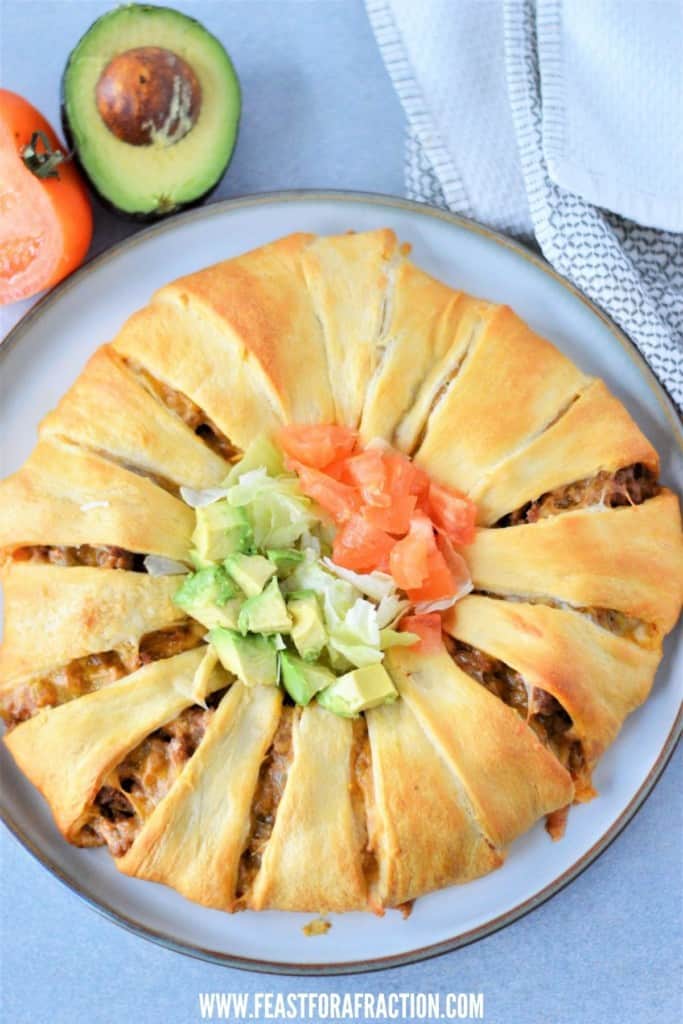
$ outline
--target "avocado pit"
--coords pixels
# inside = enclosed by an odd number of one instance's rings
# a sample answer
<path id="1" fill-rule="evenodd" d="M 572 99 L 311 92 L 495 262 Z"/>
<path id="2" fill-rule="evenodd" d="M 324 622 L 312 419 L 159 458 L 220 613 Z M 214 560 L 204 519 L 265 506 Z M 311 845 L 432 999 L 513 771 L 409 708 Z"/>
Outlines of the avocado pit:
<path id="1" fill-rule="evenodd" d="M 115 56 L 102 71 L 95 90 L 97 108 L 101 118 L 111 133 L 124 142 L 134 146 L 158 145 L 166 148 L 176 143 L 189 133 L 199 117 L 202 99 L 201 86 L 193 70 L 187 62 L 171 51 L 160 47 L 146 46 L 128 50 Z"/>

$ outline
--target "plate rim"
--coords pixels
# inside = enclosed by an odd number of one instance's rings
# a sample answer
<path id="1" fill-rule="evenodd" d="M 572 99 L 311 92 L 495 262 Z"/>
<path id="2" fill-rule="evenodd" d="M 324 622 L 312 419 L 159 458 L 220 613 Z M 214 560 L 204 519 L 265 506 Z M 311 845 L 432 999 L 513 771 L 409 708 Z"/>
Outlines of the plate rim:
<path id="1" fill-rule="evenodd" d="M 19 844 L 53 876 L 94 911 L 130 933 L 172 951 L 221 966 L 265 974 L 304 976 L 338 976 L 380 971 L 408 965 L 452 952 L 498 931 L 545 903 L 586 870 L 615 840 L 646 801 L 671 758 L 683 731 L 683 710 L 681 706 L 656 759 L 643 782 L 616 820 L 569 868 L 534 895 L 487 922 L 455 936 L 402 953 L 377 957 L 367 960 L 301 964 L 229 954 L 183 942 L 131 918 L 102 899 L 94 897 L 25 834 L 0 798 L 0 819 Z M 173 231 L 177 226 L 240 208 L 290 202 L 336 202 L 363 203 L 402 210 L 442 220 L 460 228 L 485 237 L 520 256 L 560 284 L 601 320 L 634 363 L 666 415 L 679 449 L 683 453 L 683 425 L 670 394 L 629 336 L 594 302 L 539 255 L 525 245 L 460 214 L 401 197 L 365 191 L 321 189 L 300 189 L 263 192 L 233 197 L 183 212 L 151 225 L 118 242 L 86 261 L 80 268 L 35 303 L 0 342 L 0 362 L 34 324 L 64 293 L 79 285 L 90 272 L 151 237 Z"/>

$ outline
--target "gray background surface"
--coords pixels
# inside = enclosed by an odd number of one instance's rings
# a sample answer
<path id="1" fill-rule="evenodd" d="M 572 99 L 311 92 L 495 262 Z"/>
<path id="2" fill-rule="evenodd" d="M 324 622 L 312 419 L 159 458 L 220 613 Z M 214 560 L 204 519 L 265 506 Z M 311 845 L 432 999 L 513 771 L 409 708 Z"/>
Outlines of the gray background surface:
<path id="1" fill-rule="evenodd" d="M 402 969 L 348 978 L 277 978 L 219 968 L 173 954 L 130 935 L 96 915 L 38 865 L 4 830 L 0 830 L 0 1019 L 16 1024 L 134 1021 L 138 1024 L 183 1024 L 199 1020 L 198 991 L 306 992 L 483 991 L 487 1021 L 497 1024 L 631 1024 L 637 1022 L 672 1024 L 682 1018 L 682 816 L 683 760 L 679 751 L 649 800 L 625 832 L 575 883 L 530 915 L 501 932 L 454 954 Z M 331 187 L 403 194 L 403 115 L 379 57 L 360 0 L 178 0 L 181 8 L 199 18 L 224 41 L 234 60 L 245 93 L 242 128 L 235 157 L 216 198 L 280 188 Z M 90 0 L 0 0 L 0 83 L 25 95 L 52 121 L 57 123 L 59 78 L 66 54 L 91 21 L 111 5 Z M 135 229 L 99 209 L 94 251 L 98 251 Z M 4 310 L 4 330 L 22 309 Z M 334 942 L 334 930 L 326 938 L 311 941 Z"/>

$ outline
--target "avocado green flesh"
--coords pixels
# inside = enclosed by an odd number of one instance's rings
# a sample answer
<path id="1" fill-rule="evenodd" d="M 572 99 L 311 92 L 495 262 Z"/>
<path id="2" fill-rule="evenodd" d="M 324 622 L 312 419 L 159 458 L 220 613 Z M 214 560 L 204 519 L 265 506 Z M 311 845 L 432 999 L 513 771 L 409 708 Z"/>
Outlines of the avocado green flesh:
<path id="1" fill-rule="evenodd" d="M 244 637 L 232 630 L 221 628 L 214 628 L 209 634 L 209 640 L 214 646 L 219 659 L 225 668 L 240 679 L 247 686 L 268 685 L 277 686 L 278 666 L 277 653 L 271 641 L 264 636 L 256 635 Z"/>
<path id="2" fill-rule="evenodd" d="M 243 552 L 249 544 L 251 537 L 251 530 L 244 510 L 232 508 L 226 501 L 218 501 L 196 510 L 196 525 L 192 537 L 194 548 L 202 561 L 210 563 L 222 561 L 230 555 L 237 552 Z"/>
<path id="3" fill-rule="evenodd" d="M 318 692 L 333 684 L 336 678 L 332 672 L 323 666 L 312 665 L 289 653 L 282 652 L 281 657 L 283 685 L 295 703 L 306 706 Z"/>
<path id="4" fill-rule="evenodd" d="M 288 609 L 292 619 L 291 638 L 300 656 L 307 661 L 315 661 L 320 655 L 328 639 L 322 614 L 315 594 L 311 593 L 289 598 Z"/>
<path id="5" fill-rule="evenodd" d="M 283 598 L 276 580 L 272 579 L 261 593 L 246 600 L 240 612 L 239 619 L 239 630 L 245 636 L 248 632 L 259 633 L 269 635 L 279 633 L 289 633 L 291 626 L 291 621 Z"/>
<path id="6" fill-rule="evenodd" d="M 222 44 L 195 20 L 169 8 L 133 4 L 114 9 L 97 20 L 84 35 L 70 55 L 63 77 L 63 110 L 65 125 L 82 167 L 96 190 L 117 209 L 129 214 L 163 214 L 198 199 L 212 189 L 226 169 L 235 144 L 241 104 L 239 83 L 232 64 Z M 96 106 L 96 86 L 101 74 L 112 58 L 130 49 L 149 46 L 169 49 L 193 69 L 201 87 L 202 99 L 199 117 L 189 133 L 173 145 L 133 146 L 117 138 L 104 123 Z"/>
<path id="7" fill-rule="evenodd" d="M 389 675 L 382 665 L 374 664 L 366 667 L 356 669 L 337 678 L 333 684 L 318 694 L 318 702 L 327 710 L 343 717 L 354 717 L 362 711 L 368 710 L 386 703 L 390 703 L 397 699 L 398 694 Z"/>

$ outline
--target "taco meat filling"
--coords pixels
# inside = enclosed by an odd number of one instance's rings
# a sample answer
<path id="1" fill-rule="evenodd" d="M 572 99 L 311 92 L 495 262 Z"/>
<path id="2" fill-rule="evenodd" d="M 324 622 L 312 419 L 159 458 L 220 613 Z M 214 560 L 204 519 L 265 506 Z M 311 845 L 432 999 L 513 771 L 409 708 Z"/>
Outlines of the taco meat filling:
<path id="1" fill-rule="evenodd" d="M 350 793 L 357 834 L 362 854 L 363 873 L 368 884 L 372 884 L 378 873 L 376 846 L 377 822 L 376 818 L 372 769 L 371 751 L 365 715 L 352 720 L 353 734 L 353 741 L 351 753 L 351 788 Z"/>
<path id="2" fill-rule="evenodd" d="M 251 808 L 251 826 L 248 840 L 240 860 L 236 890 L 237 897 L 242 898 L 247 894 L 260 868 L 264 852 L 273 830 L 278 807 L 284 791 L 293 754 L 293 727 L 296 708 L 292 706 L 283 706 L 280 720 L 271 745 L 261 765 Z"/>
<path id="3" fill-rule="evenodd" d="M 202 741 L 214 710 L 194 706 L 187 709 L 171 722 L 157 730 L 136 747 L 107 777 L 97 794 L 92 808 L 76 841 L 81 846 L 107 845 L 112 856 L 120 857 L 128 850 L 144 823 L 169 790 Z"/>
<path id="4" fill-rule="evenodd" d="M 113 546 L 93 546 L 89 545 L 69 546 L 30 545 L 17 548 L 11 553 L 14 561 L 50 564 L 65 567 L 84 566 L 131 571 L 144 572 L 144 556 Z"/>
<path id="5" fill-rule="evenodd" d="M 604 471 L 594 476 L 550 491 L 500 519 L 495 526 L 506 527 L 530 523 L 568 511 L 599 505 L 611 508 L 629 505 L 638 505 L 658 494 L 660 490 L 656 474 L 641 462 L 612 473 Z"/>
<path id="6" fill-rule="evenodd" d="M 186 622 L 142 636 L 138 647 L 132 644 L 120 649 L 91 654 L 74 660 L 68 664 L 19 686 L 14 690 L 0 696 L 0 715 L 9 729 L 32 717 L 43 708 L 54 707 L 113 683 L 149 662 L 176 655 L 199 645 L 205 630 L 199 623 Z"/>
<path id="7" fill-rule="evenodd" d="M 184 394 L 156 379 L 140 365 L 130 360 L 125 360 L 126 364 L 147 387 L 167 408 L 173 412 L 218 455 L 227 461 L 234 461 L 240 452 L 217 427 L 197 404 Z"/>
<path id="8" fill-rule="evenodd" d="M 538 687 L 528 687 L 520 674 L 502 661 L 461 641 L 448 637 L 447 646 L 452 658 L 460 668 L 524 718 L 542 742 L 569 772 L 575 784 L 577 801 L 589 800 L 594 794 L 581 742 L 570 735 L 572 720 L 553 695 Z"/>

